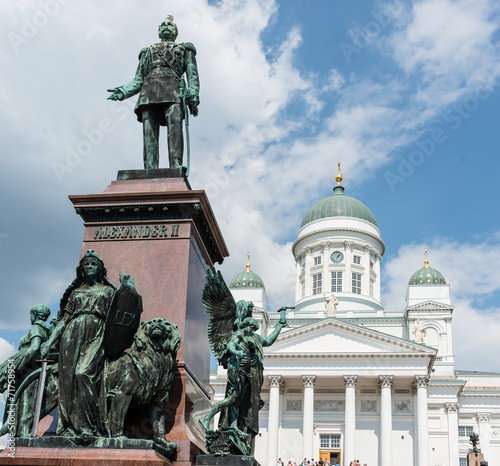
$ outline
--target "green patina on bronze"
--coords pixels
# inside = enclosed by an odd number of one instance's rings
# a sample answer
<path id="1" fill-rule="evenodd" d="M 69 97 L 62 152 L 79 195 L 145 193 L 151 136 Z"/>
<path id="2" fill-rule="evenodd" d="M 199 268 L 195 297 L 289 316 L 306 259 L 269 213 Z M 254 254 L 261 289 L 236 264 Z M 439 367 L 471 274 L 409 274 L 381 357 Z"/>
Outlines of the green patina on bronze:
<path id="1" fill-rule="evenodd" d="M 31 387 L 23 393 L 22 397 L 14 400 L 15 390 L 19 388 L 24 380 L 38 369 L 39 365 L 36 361 L 40 359 L 40 351 L 42 344 L 49 339 L 52 329 L 46 322 L 50 314 L 50 310 L 47 306 L 39 304 L 32 307 L 30 311 L 31 329 L 20 339 L 18 351 L 12 356 L 0 365 L 0 393 L 4 393 L 9 389 L 6 400 L 6 408 L 4 413 L 3 424 L 13 426 L 9 431 L 18 437 L 31 435 L 33 421 L 33 413 L 35 409 L 36 386 Z"/>
<path id="2" fill-rule="evenodd" d="M 164 319 L 158 318 L 139 324 L 142 300 L 135 290 L 133 278 L 126 274 L 120 275 L 121 287 L 117 290 L 108 279 L 103 260 L 92 250 L 86 250 L 76 270 L 76 277 L 63 295 L 56 325 L 53 332 L 45 322 L 51 312 L 44 306 L 35 306 L 31 311 L 32 327 L 21 341 L 19 352 L 0 366 L 0 390 L 5 391 L 9 382 L 16 388 L 9 401 L 19 414 L 15 436 L 29 439 L 33 423 L 35 398 L 40 371 L 37 358 L 58 360 L 47 367 L 45 393 L 40 415 L 40 419 L 58 407 L 57 437 L 42 437 L 37 446 L 69 446 L 68 444 L 104 447 L 109 444 L 104 438 L 113 438 L 112 446 L 129 445 L 127 435 L 148 435 L 141 425 L 124 425 L 131 405 L 141 405 L 152 427 L 151 440 L 136 440 L 134 444 L 141 448 L 150 448 L 152 440 L 166 456 L 175 454 L 177 444 L 166 441 L 165 408 L 172 387 L 181 337 L 177 327 Z M 0 436 L 11 430 L 6 422 L 0 430 Z M 13 372 L 16 377 L 15 381 L 10 379 Z"/>
<path id="3" fill-rule="evenodd" d="M 264 404 L 260 396 L 263 381 L 263 363 L 264 355 L 263 348 L 273 344 L 283 327 L 287 326 L 285 315 L 285 308 L 281 308 L 282 314 L 280 320 L 271 334 L 264 338 L 255 332 L 260 328 L 258 322 L 252 317 L 253 303 L 242 300 L 236 303 L 220 272 L 208 269 L 205 284 L 202 294 L 202 302 L 210 318 L 208 329 L 208 336 L 211 350 L 222 366 L 227 369 L 226 397 L 217 403 L 200 421 L 206 431 L 207 451 L 212 454 L 223 455 L 253 455 L 255 446 L 255 438 L 259 431 L 258 413 Z M 220 411 L 219 430 L 212 430 L 209 426 L 211 418 Z"/>
<path id="4" fill-rule="evenodd" d="M 159 157 L 158 142 L 160 126 L 166 126 L 168 131 L 168 141 L 169 165 L 171 169 L 178 169 L 182 167 L 184 142 L 182 131 L 182 121 L 186 119 L 186 128 L 188 143 L 188 158 L 189 153 L 188 112 L 194 116 L 198 115 L 199 95 L 199 79 L 196 61 L 196 49 L 190 42 L 180 43 L 174 42 L 179 32 L 171 15 L 159 25 L 158 32 L 161 42 L 152 45 L 141 50 L 139 56 L 139 64 L 134 79 L 128 84 L 107 90 L 112 93 L 107 99 L 116 100 L 122 100 L 139 93 L 139 97 L 135 109 L 138 120 L 143 123 L 144 151 L 144 169 L 159 169 Z"/>

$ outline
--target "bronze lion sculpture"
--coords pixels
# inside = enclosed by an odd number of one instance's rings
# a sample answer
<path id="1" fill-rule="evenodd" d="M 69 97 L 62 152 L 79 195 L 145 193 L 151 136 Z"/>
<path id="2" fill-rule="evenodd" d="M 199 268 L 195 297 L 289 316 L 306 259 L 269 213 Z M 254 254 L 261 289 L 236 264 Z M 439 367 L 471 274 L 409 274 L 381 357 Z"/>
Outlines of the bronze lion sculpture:
<path id="1" fill-rule="evenodd" d="M 153 425 L 153 440 L 165 447 L 173 447 L 165 438 L 165 428 L 164 405 L 168 400 L 173 383 L 176 364 L 176 355 L 180 345 L 181 336 L 175 325 L 161 318 L 156 318 L 141 324 L 135 335 L 134 341 L 129 351 L 116 360 L 109 363 L 107 370 L 107 384 L 106 397 L 107 417 L 110 437 L 123 438 L 125 418 L 131 405 L 145 405 L 146 413 Z"/>

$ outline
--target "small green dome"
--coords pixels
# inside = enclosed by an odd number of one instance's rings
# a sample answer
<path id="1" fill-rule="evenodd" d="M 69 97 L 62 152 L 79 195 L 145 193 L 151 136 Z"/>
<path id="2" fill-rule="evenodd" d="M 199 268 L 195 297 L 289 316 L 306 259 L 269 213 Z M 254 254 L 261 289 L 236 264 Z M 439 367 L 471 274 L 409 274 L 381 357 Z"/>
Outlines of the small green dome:
<path id="1" fill-rule="evenodd" d="M 352 197 L 344 195 L 344 189 L 341 185 L 334 188 L 334 195 L 326 198 L 313 205 L 308 211 L 302 220 L 301 227 L 315 220 L 333 217 L 351 217 L 365 220 L 377 226 L 376 219 L 370 210 L 360 201 Z"/>
<path id="2" fill-rule="evenodd" d="M 246 270 L 235 276 L 231 282 L 229 288 L 264 288 L 264 284 L 261 278 L 256 274 L 254 272 Z"/>
<path id="3" fill-rule="evenodd" d="M 230 284 L 229 288 L 264 288 L 264 284 L 261 278 L 256 274 L 250 270 L 250 254 L 248 251 L 247 255 L 248 259 L 245 270 L 234 277 Z"/>
<path id="4" fill-rule="evenodd" d="M 409 281 L 409 285 L 437 285 L 446 284 L 444 276 L 438 271 L 428 266 L 424 266 L 412 275 Z"/>

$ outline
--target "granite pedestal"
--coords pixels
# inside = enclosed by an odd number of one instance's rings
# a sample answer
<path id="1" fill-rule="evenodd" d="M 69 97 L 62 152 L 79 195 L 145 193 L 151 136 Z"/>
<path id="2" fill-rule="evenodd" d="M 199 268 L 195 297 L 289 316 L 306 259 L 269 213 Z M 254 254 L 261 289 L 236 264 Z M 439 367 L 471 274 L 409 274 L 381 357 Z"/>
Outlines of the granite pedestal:
<path id="1" fill-rule="evenodd" d="M 134 439 L 122 440 L 102 438 L 96 438 L 85 445 L 79 443 L 77 439 L 58 437 L 46 437 L 42 438 L 29 438 L 15 439 L 15 446 L 13 450 L 4 451 L 0 456 L 0 465 L 29 465 L 58 466 L 94 466 L 98 465 L 115 466 L 153 465 L 158 466 L 172 466 L 172 462 L 168 458 L 168 453 L 160 446 L 149 440 L 142 440 Z"/>

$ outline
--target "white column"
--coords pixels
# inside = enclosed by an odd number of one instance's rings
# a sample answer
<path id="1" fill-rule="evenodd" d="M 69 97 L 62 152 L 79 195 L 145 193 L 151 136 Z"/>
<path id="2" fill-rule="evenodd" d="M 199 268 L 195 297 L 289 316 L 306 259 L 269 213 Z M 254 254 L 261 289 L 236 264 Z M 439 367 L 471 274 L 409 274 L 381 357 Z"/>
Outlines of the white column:
<path id="1" fill-rule="evenodd" d="M 381 435 L 380 442 L 380 450 L 381 466 L 392 466 L 392 390 L 393 376 L 385 375 L 379 377 L 379 381 L 381 393 L 380 424 L 380 431 Z"/>
<path id="2" fill-rule="evenodd" d="M 343 462 L 344 466 L 348 466 L 350 462 L 356 459 L 355 441 L 356 429 L 356 421 L 355 417 L 356 413 L 355 404 L 355 389 L 358 377 L 355 375 L 344 375 L 345 391 L 345 419 L 344 442 Z"/>
<path id="3" fill-rule="evenodd" d="M 428 427 L 428 421 L 427 390 L 429 379 L 426 375 L 422 375 L 420 376 L 415 376 L 415 382 L 417 390 L 417 419 L 418 441 L 418 466 L 429 466 L 430 462 L 429 450 Z"/>
<path id="4" fill-rule="evenodd" d="M 414 411 L 413 420 L 414 428 L 413 451 L 413 461 L 414 465 L 418 466 L 418 403 L 417 392 L 416 387 L 414 387 L 413 394 Z M 452 466 L 454 465 L 449 465 Z"/>
<path id="5" fill-rule="evenodd" d="M 278 459 L 278 436 L 279 422 L 280 414 L 279 416 L 280 396 L 280 385 L 282 382 L 282 377 L 279 375 L 268 375 L 270 387 L 269 403 L 268 426 L 267 463 L 267 466 L 275 466 Z"/>
<path id="6" fill-rule="evenodd" d="M 453 348 L 452 333 L 452 317 L 446 317 L 445 320 L 447 339 L 447 362 L 454 362 Z"/>
<path id="7" fill-rule="evenodd" d="M 331 277 L 329 271 L 329 264 L 330 242 L 328 241 L 326 242 L 322 242 L 321 245 L 323 248 L 323 254 L 322 258 L 323 268 L 323 277 L 322 284 L 323 282 L 322 292 L 329 295 L 331 292 Z"/>
<path id="8" fill-rule="evenodd" d="M 313 449 L 314 421 L 314 385 L 317 377 L 313 375 L 304 375 L 302 376 L 304 387 L 303 410 L 303 451 L 302 457 L 306 458 L 309 460 L 313 458 L 314 453 Z"/>
<path id="9" fill-rule="evenodd" d="M 345 247 L 345 275 L 344 280 L 343 291 L 348 293 L 352 293 L 352 275 L 351 271 L 352 257 L 353 242 L 345 241 L 344 245 Z"/>
<path id="10" fill-rule="evenodd" d="M 459 447 L 458 424 L 458 403 L 446 403 L 448 423 L 449 454 L 449 465 L 459 465 Z"/>
<path id="11" fill-rule="evenodd" d="M 484 455 L 484 460 L 490 463 L 494 463 L 493 462 L 490 456 L 490 444 L 491 432 L 490 417 L 490 413 L 477 413 L 477 417 L 479 426 L 479 436 L 480 446 L 481 450 Z"/>
<path id="12" fill-rule="evenodd" d="M 370 292 L 370 259 L 373 248 L 365 244 L 364 249 L 364 254 L 361 260 L 361 264 L 364 268 L 364 271 L 362 275 L 362 294 L 369 296 Z"/>
<path id="13" fill-rule="evenodd" d="M 300 253 L 299 253 L 295 259 L 296 271 L 296 287 L 295 302 L 299 301 L 303 296 L 302 295 L 302 289 L 300 276 L 302 267 L 301 266 L 301 262 L 302 262 Z"/>
<path id="14" fill-rule="evenodd" d="M 305 259 L 304 257 L 305 265 L 305 271 L 304 275 L 305 283 L 305 296 L 311 296 L 313 288 L 311 271 L 312 263 L 311 247 L 306 247 L 305 250 Z"/>
<path id="15" fill-rule="evenodd" d="M 375 253 L 374 256 L 374 271 L 376 275 L 376 277 L 374 285 L 374 295 L 373 297 L 379 301 L 381 300 L 381 276 L 380 278 L 381 270 L 381 262 L 382 256 L 379 255 Z"/>

